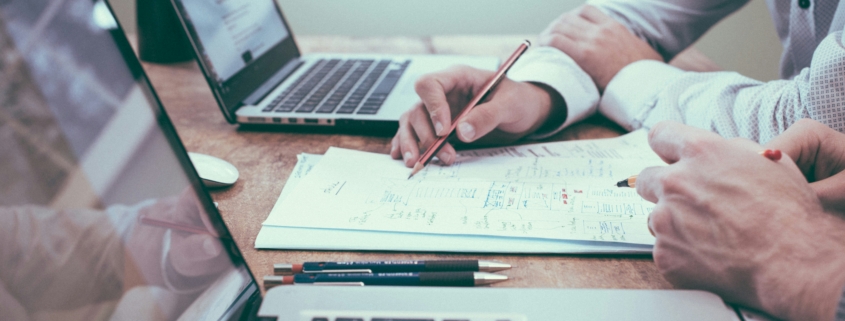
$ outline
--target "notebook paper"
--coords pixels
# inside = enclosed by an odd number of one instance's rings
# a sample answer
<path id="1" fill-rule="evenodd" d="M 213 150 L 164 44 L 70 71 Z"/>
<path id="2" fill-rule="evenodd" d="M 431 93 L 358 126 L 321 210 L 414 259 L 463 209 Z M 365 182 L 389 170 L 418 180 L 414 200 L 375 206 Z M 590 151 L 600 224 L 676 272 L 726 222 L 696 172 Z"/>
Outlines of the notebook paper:
<path id="1" fill-rule="evenodd" d="M 330 229 L 320 229 L 263 225 L 255 241 L 256 249 L 328 250 L 412 251 L 433 252 L 487 253 L 586 253 L 641 254 L 651 253 L 652 246 L 608 242 L 574 241 L 526 238 L 512 238 L 475 235 L 471 236 L 434 234 L 352 230 Z M 282 202 L 319 161 L 323 155 L 299 154 L 296 166 L 287 180 L 274 208 L 274 213 L 282 210 Z"/>
<path id="2" fill-rule="evenodd" d="M 393 160 L 387 155 L 332 148 L 300 183 L 274 209 L 264 225 L 326 229 L 338 229 L 460 235 L 476 235 L 564 240 L 603 241 L 643 244 L 654 244 L 646 226 L 646 219 L 653 205 L 639 197 L 633 189 L 615 188 L 615 182 L 647 167 L 665 164 L 647 148 L 645 132 L 636 132 L 616 139 L 551 143 L 463 152 L 452 166 L 430 165 L 410 180 L 406 179 L 409 171 L 401 162 Z"/>

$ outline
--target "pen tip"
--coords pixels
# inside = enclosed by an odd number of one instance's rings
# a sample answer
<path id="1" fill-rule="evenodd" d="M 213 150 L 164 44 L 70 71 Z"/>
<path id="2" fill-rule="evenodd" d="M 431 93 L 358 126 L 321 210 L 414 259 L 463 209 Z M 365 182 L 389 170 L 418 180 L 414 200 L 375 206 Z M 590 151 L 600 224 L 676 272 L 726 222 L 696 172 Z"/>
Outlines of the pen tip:
<path id="1" fill-rule="evenodd" d="M 424 165 L 422 163 L 418 162 L 417 162 L 413 168 L 412 172 L 411 173 L 408 178 L 409 179 L 415 175 L 417 173 L 424 168 Z"/>
<path id="2" fill-rule="evenodd" d="M 510 269 L 512 265 L 497 261 L 487 261 L 479 260 L 478 262 L 479 268 L 479 272 L 495 272 Z"/>
<path id="3" fill-rule="evenodd" d="M 508 276 L 496 274 L 484 272 L 475 272 L 473 276 L 474 276 L 474 282 L 476 286 L 484 285 L 488 285 L 508 280 Z"/>
<path id="4" fill-rule="evenodd" d="M 629 187 L 629 184 L 627 179 L 620 181 L 616 183 L 616 186 L 619 187 Z"/>

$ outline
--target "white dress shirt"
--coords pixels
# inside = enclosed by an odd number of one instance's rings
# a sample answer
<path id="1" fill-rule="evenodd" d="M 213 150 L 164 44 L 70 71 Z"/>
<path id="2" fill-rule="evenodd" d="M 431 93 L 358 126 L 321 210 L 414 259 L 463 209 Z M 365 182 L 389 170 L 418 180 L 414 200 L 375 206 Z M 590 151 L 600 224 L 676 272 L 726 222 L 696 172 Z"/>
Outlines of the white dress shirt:
<path id="1" fill-rule="evenodd" d="M 767 0 L 784 50 L 781 62 L 781 80 L 762 82 L 731 72 L 688 72 L 658 61 L 638 61 L 624 68 L 610 81 L 601 98 L 591 79 L 571 58 L 553 47 L 537 47 L 525 54 L 508 75 L 513 79 L 546 84 L 560 93 L 567 105 L 567 119 L 555 131 L 535 134 L 531 138 L 544 138 L 598 111 L 628 130 L 651 126 L 662 120 L 674 120 L 716 132 L 725 137 L 744 137 L 764 144 L 799 119 L 812 118 L 845 133 L 845 40 L 842 29 L 845 24 L 845 3 L 837 0 Z M 628 27 L 631 32 L 650 44 L 667 61 L 688 47 L 717 22 L 746 4 L 748 0 L 591 0 L 590 3 Z"/>

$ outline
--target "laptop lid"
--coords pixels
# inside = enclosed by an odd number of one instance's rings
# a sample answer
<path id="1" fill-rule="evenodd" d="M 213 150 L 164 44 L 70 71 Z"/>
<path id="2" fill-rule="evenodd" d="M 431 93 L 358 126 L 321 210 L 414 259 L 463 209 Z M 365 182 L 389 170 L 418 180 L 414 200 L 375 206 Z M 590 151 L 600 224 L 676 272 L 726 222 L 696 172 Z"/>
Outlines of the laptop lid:
<path id="1" fill-rule="evenodd" d="M 238 0 L 216 1 L 194 0 L 172 0 L 177 13 L 187 33 L 196 54 L 198 62 L 227 120 L 233 124 L 236 120 L 235 111 L 245 103 L 255 104 L 277 85 L 299 65 L 295 62 L 300 54 L 289 28 L 276 2 L 271 0 Z"/>
<path id="2" fill-rule="evenodd" d="M 202 320 L 237 319 L 248 303 L 261 300 L 254 279 L 189 160 L 185 150 L 108 6 L 101 0 L 1 0 L 0 5 L 0 148 L 0 267 L 0 320 Z"/>

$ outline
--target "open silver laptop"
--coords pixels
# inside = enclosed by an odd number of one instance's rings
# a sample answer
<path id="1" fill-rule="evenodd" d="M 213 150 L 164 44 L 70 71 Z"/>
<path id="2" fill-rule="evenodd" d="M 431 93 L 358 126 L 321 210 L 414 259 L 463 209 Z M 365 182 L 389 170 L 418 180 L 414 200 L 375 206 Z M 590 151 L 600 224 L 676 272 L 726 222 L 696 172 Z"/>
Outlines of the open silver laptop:
<path id="1" fill-rule="evenodd" d="M 258 320 L 359 321 L 414 320 L 443 321 L 606 320 L 736 320 L 736 315 L 714 294 L 695 291 L 573 290 L 543 289 L 281 286 L 269 290 L 263 298 L 248 266 L 196 172 L 178 136 L 108 6 L 100 0 L 6 0 L 0 2 L 0 120 L 0 260 L 0 320 Z"/>
<path id="2" fill-rule="evenodd" d="M 419 76 L 460 64 L 492 70 L 497 67 L 498 59 L 493 57 L 426 55 L 311 54 L 302 56 L 279 6 L 275 0 L 234 0 L 218 1 L 196 0 L 172 0 L 197 56 L 202 69 L 222 111 L 230 123 L 261 125 L 333 126 L 339 129 L 396 130 L 401 114 L 419 100 L 413 88 L 416 80 Z"/>

